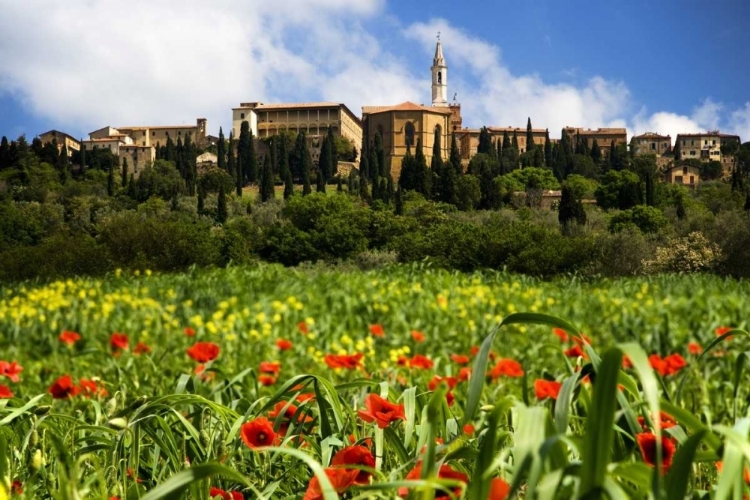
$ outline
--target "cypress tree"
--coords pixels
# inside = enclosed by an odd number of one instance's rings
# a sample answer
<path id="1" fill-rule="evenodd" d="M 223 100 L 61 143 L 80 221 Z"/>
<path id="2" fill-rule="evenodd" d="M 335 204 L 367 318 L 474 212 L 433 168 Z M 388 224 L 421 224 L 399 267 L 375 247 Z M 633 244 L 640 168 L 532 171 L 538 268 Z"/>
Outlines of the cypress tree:
<path id="1" fill-rule="evenodd" d="M 680 191 L 677 196 L 676 203 L 676 213 L 677 217 L 681 220 L 686 217 L 686 210 L 684 197 L 684 193 Z"/>
<path id="2" fill-rule="evenodd" d="M 245 120 L 241 124 L 237 150 L 238 166 L 241 176 L 241 180 L 243 187 L 245 182 L 248 182 L 250 162 L 251 132 L 249 126 L 249 122 Z"/>
<path id="3" fill-rule="evenodd" d="M 386 177 L 381 177 L 380 179 L 378 191 L 380 201 L 381 200 L 386 204 L 388 204 L 390 199 L 388 191 L 388 183 Z"/>
<path id="4" fill-rule="evenodd" d="M 84 175 L 86 168 L 86 149 L 82 139 L 80 141 L 81 146 L 80 149 L 80 160 L 81 166 L 80 173 Z M 0 167 L 0 170 L 2 170 L 2 167 Z"/>
<path id="5" fill-rule="evenodd" d="M 609 157 L 610 168 L 613 170 L 618 170 L 618 158 L 617 160 L 618 152 L 614 140 L 611 140 L 610 146 Z"/>
<path id="6" fill-rule="evenodd" d="M 330 140 L 328 136 L 326 136 L 321 147 L 318 165 L 318 170 L 321 174 L 324 184 L 330 178 L 332 167 L 332 145 Z"/>
<path id="7" fill-rule="evenodd" d="M 290 159 L 288 143 L 288 135 L 281 135 L 279 143 L 279 174 L 280 178 L 286 180 L 287 176 L 287 173 L 290 169 Z"/>
<path id="8" fill-rule="evenodd" d="M 226 149 L 225 139 L 224 137 L 223 130 L 220 126 L 219 137 L 218 136 L 217 150 L 217 162 L 218 168 L 225 171 L 227 170 Z"/>
<path id="9" fill-rule="evenodd" d="M 238 156 L 238 163 L 235 178 L 235 192 L 237 196 L 241 199 L 243 190 L 243 178 L 244 176 L 242 167 L 239 161 L 239 154 Z"/>
<path id="10" fill-rule="evenodd" d="M 492 149 L 492 138 L 490 133 L 487 127 L 483 126 L 480 130 L 478 146 L 477 153 L 484 154 L 489 154 Z"/>
<path id="11" fill-rule="evenodd" d="M 429 175 L 431 177 L 430 181 L 433 192 L 427 194 L 436 199 L 441 199 L 441 179 L 445 177 L 443 170 L 441 140 L 438 127 L 436 128 L 434 134 L 433 148 Z"/>
<path id="12" fill-rule="evenodd" d="M 369 179 L 374 181 L 377 180 L 380 174 L 381 170 L 379 163 L 379 157 L 377 153 L 377 149 L 375 147 L 372 143 L 368 149 L 369 153 Z"/>
<path id="13" fill-rule="evenodd" d="M 375 176 L 386 177 L 390 174 L 389 170 L 386 164 L 384 147 L 383 146 L 383 140 L 380 131 L 377 131 L 375 135 L 374 148 L 377 158 L 378 169 L 374 172 L 376 172 Z"/>
<path id="14" fill-rule="evenodd" d="M 385 201 L 388 205 L 394 197 L 395 192 L 394 189 L 394 184 L 392 176 L 388 175 L 386 179 L 385 196 Z"/>
<path id="15" fill-rule="evenodd" d="M 513 148 L 517 151 L 519 150 L 517 134 L 516 130 L 514 129 L 513 133 L 512 142 L 512 148 Z"/>
<path id="16" fill-rule="evenodd" d="M 122 163 L 122 167 L 121 186 L 122 188 L 126 188 L 128 180 L 128 164 L 127 157 L 124 157 Z"/>
<path id="17" fill-rule="evenodd" d="M 134 179 L 134 175 L 130 175 L 129 178 L 126 193 L 129 198 L 136 200 L 138 197 L 138 192 L 136 184 Z"/>
<path id="18" fill-rule="evenodd" d="M 339 154 L 336 143 L 335 136 L 331 127 L 329 126 L 327 130 L 327 138 L 330 144 L 331 154 L 331 160 L 330 167 L 328 173 L 329 176 L 328 179 L 332 178 L 338 174 L 338 168 Z"/>
<path id="19" fill-rule="evenodd" d="M 575 197 L 572 190 L 567 185 L 563 185 L 562 190 L 558 214 L 559 223 L 565 228 L 569 223 L 574 222 L 583 225 L 586 221 L 586 214 L 581 201 Z"/>
<path id="20" fill-rule="evenodd" d="M 316 178 L 316 192 L 323 193 L 327 192 L 326 191 L 326 184 L 324 180 L 324 175 L 325 175 L 320 167 L 317 171 Z"/>
<path id="21" fill-rule="evenodd" d="M 113 156 L 111 161 L 109 170 L 108 174 L 107 187 L 107 192 L 110 197 L 114 195 L 114 180 L 115 160 L 116 157 Z"/>
<path id="22" fill-rule="evenodd" d="M 338 176 L 337 179 L 337 192 L 342 193 L 343 193 L 344 189 L 343 188 L 343 182 L 341 176 Z"/>
<path id="23" fill-rule="evenodd" d="M 158 141 L 155 147 L 155 160 L 159 160 L 162 159 L 162 154 L 161 147 L 159 142 Z"/>
<path id="24" fill-rule="evenodd" d="M 353 171 L 350 171 L 350 173 L 347 179 L 347 186 L 348 192 L 349 194 L 353 194 L 355 189 L 355 181 L 353 173 Z"/>
<path id="25" fill-rule="evenodd" d="M 303 192 L 303 197 L 312 193 L 311 184 L 311 175 L 312 161 L 310 153 L 308 148 L 307 143 L 303 135 L 303 141 L 304 147 L 302 153 L 302 170 Z"/>
<path id="26" fill-rule="evenodd" d="M 359 179 L 359 194 L 360 196 L 363 200 L 367 200 L 368 198 L 367 186 L 367 182 L 364 176 L 360 174 Z"/>
<path id="27" fill-rule="evenodd" d="M 69 162 L 67 146 L 63 144 L 58 159 L 58 164 L 60 179 L 62 184 L 65 184 L 67 182 L 69 175 Z"/>
<path id="28" fill-rule="evenodd" d="M 11 166 L 10 157 L 10 148 L 8 140 L 6 136 L 3 136 L 0 140 L 0 171 L 10 167 Z"/>
<path id="29" fill-rule="evenodd" d="M 414 160 L 415 169 L 416 190 L 426 197 L 429 197 L 431 192 L 431 176 L 428 170 L 425 156 L 423 152 L 421 138 L 417 139 L 417 145 Z"/>
<path id="30" fill-rule="evenodd" d="M 450 157 L 450 162 L 452 167 L 454 171 L 455 176 L 459 176 L 463 174 L 463 170 L 461 162 L 461 157 L 460 152 L 458 148 L 456 139 L 454 131 L 452 135 Z"/>
<path id="31" fill-rule="evenodd" d="M 594 161 L 598 166 L 601 161 L 602 155 L 602 153 L 597 140 L 595 139 L 594 138 L 592 145 L 591 152 L 591 156 Z"/>
<path id="32" fill-rule="evenodd" d="M 285 184 L 283 196 L 285 200 L 286 200 L 294 194 L 293 178 L 292 177 L 291 169 L 287 168 L 285 176 Z"/>
<path id="33" fill-rule="evenodd" d="M 407 150 L 402 162 L 401 170 L 398 185 L 405 190 L 415 190 L 417 185 L 415 167 L 412 155 L 410 149 L 410 147 L 407 143 Z"/>
<path id="34" fill-rule="evenodd" d="M 504 152 L 513 146 L 512 145 L 512 144 L 509 136 L 507 132 L 507 130 L 506 129 L 503 133 L 503 137 L 502 150 Z"/>
<path id="35" fill-rule="evenodd" d="M 171 137 L 168 136 L 167 139 L 166 149 L 164 159 L 168 161 L 176 162 L 177 157 L 175 145 Z"/>
<path id="36" fill-rule="evenodd" d="M 548 168 L 552 169 L 552 144 L 549 137 L 549 133 L 548 128 L 546 131 L 544 149 L 545 164 Z"/>
<path id="37" fill-rule="evenodd" d="M 227 171 L 233 179 L 237 176 L 237 164 L 234 152 L 234 140 L 233 131 L 230 131 L 228 143 L 227 158 Z"/>
<path id="38" fill-rule="evenodd" d="M 380 185 L 379 178 L 375 176 L 372 180 L 371 193 L 371 198 L 373 201 L 378 200 L 380 199 L 380 195 L 379 191 Z"/>
<path id="39" fill-rule="evenodd" d="M 526 142 L 526 152 L 531 151 L 535 148 L 535 144 L 533 138 L 532 125 L 529 116 L 527 121 Z M 542 165 L 534 165 L 538 167 Z"/>
<path id="40" fill-rule="evenodd" d="M 270 154 L 265 156 L 261 177 L 260 192 L 261 201 L 265 202 L 271 199 L 275 198 L 274 176 Z"/>
<path id="41" fill-rule="evenodd" d="M 198 191 L 197 210 L 199 215 L 203 214 L 205 210 L 205 196 L 203 188 L 200 186 L 198 187 Z"/>
<path id="42" fill-rule="evenodd" d="M 183 157 L 185 173 L 185 180 L 188 196 L 195 196 L 195 185 L 197 177 L 197 150 L 189 135 L 186 135 L 183 145 Z"/>
<path id="43" fill-rule="evenodd" d="M 225 190 L 224 183 L 221 183 L 218 195 L 217 214 L 217 221 L 222 224 L 227 220 L 228 216 L 228 212 L 226 195 Z"/>
<path id="44" fill-rule="evenodd" d="M 396 191 L 395 198 L 395 214 L 398 215 L 402 215 L 403 213 L 403 198 L 402 189 L 400 185 L 399 185 Z"/>

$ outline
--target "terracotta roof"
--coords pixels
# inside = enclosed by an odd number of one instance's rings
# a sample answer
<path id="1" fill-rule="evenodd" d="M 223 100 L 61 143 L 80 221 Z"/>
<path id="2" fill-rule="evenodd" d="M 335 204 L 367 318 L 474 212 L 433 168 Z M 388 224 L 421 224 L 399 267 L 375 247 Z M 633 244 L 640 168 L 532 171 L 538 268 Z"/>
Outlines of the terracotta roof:
<path id="1" fill-rule="evenodd" d="M 110 138 L 100 138 L 85 140 L 82 142 L 124 142 L 120 139 L 116 138 Z"/>
<path id="2" fill-rule="evenodd" d="M 447 107 L 430 107 L 416 104 L 407 100 L 406 102 L 392 106 L 363 106 L 362 109 L 363 115 L 368 114 L 372 114 L 395 111 L 421 111 L 439 114 L 453 114 Z"/>
<path id="3" fill-rule="evenodd" d="M 80 142 L 79 140 L 66 133 L 56 130 L 53 129 L 48 131 L 38 135 L 40 137 L 50 134 L 51 134 L 55 136 L 59 135 L 63 137 L 66 137 L 71 140 L 77 143 Z"/>
<path id="4" fill-rule="evenodd" d="M 572 131 L 584 135 L 599 135 L 622 134 L 627 134 L 627 128 L 606 128 L 590 129 L 586 129 L 579 127 L 565 127 L 565 130 L 569 132 Z"/>
<path id="5" fill-rule="evenodd" d="M 253 109 L 260 110 L 285 109 L 303 108 L 306 109 L 328 107 L 338 107 L 342 105 L 341 103 L 331 102 L 313 102 L 309 103 L 280 103 L 268 104 L 260 103 Z"/>
<path id="6" fill-rule="evenodd" d="M 192 125 L 184 125 L 150 126 L 135 126 L 133 127 L 129 126 L 119 127 L 115 127 L 119 130 L 137 130 L 160 129 L 188 129 L 197 128 L 196 124 Z"/>
<path id="7" fill-rule="evenodd" d="M 677 137 L 714 137 L 739 138 L 739 135 L 733 134 L 725 134 L 718 131 L 709 131 L 702 133 L 682 133 L 677 135 Z"/>
<path id="8" fill-rule="evenodd" d="M 124 144 L 120 147 L 123 148 L 131 148 L 150 149 L 154 147 L 152 146 L 144 146 L 136 144 Z"/>
<path id="9" fill-rule="evenodd" d="M 660 139 L 671 139 L 671 135 L 667 135 L 665 136 L 657 133 L 651 132 L 646 132 L 646 133 L 632 137 L 635 139 L 645 139 L 649 138 Z"/>
<path id="10" fill-rule="evenodd" d="M 499 127 L 491 126 L 487 128 L 493 132 L 503 132 L 507 131 L 512 133 L 513 131 L 526 133 L 527 129 L 524 127 Z M 532 128 L 532 133 L 537 133 L 537 134 L 541 133 L 543 134 L 547 132 L 547 129 L 536 129 Z"/>

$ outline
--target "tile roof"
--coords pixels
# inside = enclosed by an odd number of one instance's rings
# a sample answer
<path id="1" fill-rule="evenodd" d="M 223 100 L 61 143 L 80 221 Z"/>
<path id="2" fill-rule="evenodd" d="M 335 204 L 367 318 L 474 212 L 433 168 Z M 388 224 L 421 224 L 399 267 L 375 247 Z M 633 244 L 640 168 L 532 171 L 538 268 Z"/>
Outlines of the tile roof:
<path id="1" fill-rule="evenodd" d="M 650 132 L 646 132 L 646 133 L 632 137 L 635 139 L 658 138 L 659 139 L 671 139 L 671 135 L 662 135 L 658 133 Z"/>
<path id="2" fill-rule="evenodd" d="M 416 104 L 407 100 L 406 102 L 391 106 L 363 106 L 362 111 L 363 115 L 395 111 L 421 111 L 439 114 L 453 114 L 448 107 L 430 107 Z"/>
<path id="3" fill-rule="evenodd" d="M 280 103 L 268 104 L 260 103 L 253 109 L 260 110 L 287 109 L 293 109 L 297 108 L 302 109 L 307 109 L 329 107 L 338 107 L 342 105 L 341 103 L 331 102 L 312 102 L 308 103 Z"/>

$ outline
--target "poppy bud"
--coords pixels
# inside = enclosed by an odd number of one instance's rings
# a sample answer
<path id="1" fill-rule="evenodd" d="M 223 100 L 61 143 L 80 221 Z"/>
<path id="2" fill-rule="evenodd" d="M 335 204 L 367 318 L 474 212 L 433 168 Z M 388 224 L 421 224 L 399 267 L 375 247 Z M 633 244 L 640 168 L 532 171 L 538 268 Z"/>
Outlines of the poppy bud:
<path id="1" fill-rule="evenodd" d="M 35 427 L 31 432 L 29 438 L 29 445 L 32 447 L 36 447 L 39 441 L 39 436 L 38 432 Z"/>
<path id="2" fill-rule="evenodd" d="M 114 397 L 107 401 L 105 408 L 105 415 L 110 416 L 116 412 L 118 406 L 118 402 L 116 397 Z"/>
<path id="3" fill-rule="evenodd" d="M 32 468 L 38 471 L 47 464 L 42 453 L 41 449 L 36 449 L 32 457 L 31 464 Z"/>
<path id="4" fill-rule="evenodd" d="M 39 415 L 41 416 L 46 414 L 50 411 L 51 407 L 50 405 L 43 405 L 36 407 L 33 411 L 34 415 Z"/>
<path id="5" fill-rule="evenodd" d="M 120 417 L 116 418 L 114 418 L 108 421 L 108 425 L 115 428 L 120 429 L 124 429 L 128 426 L 128 422 L 127 419 Z"/>
<path id="6" fill-rule="evenodd" d="M 136 409 L 142 406 L 147 400 L 147 396 L 144 395 L 139 397 L 131 404 L 131 409 Z"/>

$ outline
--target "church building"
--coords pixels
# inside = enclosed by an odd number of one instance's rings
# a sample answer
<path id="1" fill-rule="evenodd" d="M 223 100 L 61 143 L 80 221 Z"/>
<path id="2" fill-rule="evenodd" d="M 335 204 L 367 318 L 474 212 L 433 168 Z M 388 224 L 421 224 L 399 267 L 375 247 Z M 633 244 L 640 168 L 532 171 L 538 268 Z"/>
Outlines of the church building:
<path id="1" fill-rule="evenodd" d="M 428 106 L 407 102 L 390 106 L 363 106 L 362 111 L 363 136 L 369 145 L 373 144 L 377 133 L 381 134 L 387 163 L 394 181 L 398 181 L 402 162 L 408 148 L 414 155 L 419 140 L 429 166 L 432 157 L 436 131 L 440 141 L 439 145 L 442 158 L 447 160 L 449 156 L 452 132 L 461 130 L 461 118 L 460 103 L 448 103 L 448 67 L 445 60 L 439 36 L 431 69 L 432 75 L 432 105 Z"/>

